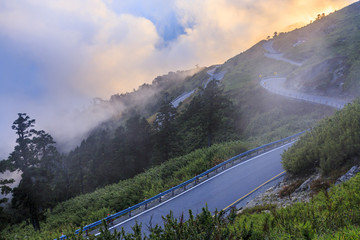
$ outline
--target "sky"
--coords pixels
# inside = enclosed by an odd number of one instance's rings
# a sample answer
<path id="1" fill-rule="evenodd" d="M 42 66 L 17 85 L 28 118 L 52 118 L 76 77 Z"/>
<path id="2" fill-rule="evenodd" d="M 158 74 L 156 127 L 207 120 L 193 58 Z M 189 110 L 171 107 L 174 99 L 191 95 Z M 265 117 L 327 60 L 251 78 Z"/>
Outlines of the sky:
<path id="1" fill-rule="evenodd" d="M 146 82 L 150 83 L 157 76 L 171 71 L 191 69 L 196 65 L 205 66 L 222 63 L 233 56 L 245 50 L 274 32 L 288 31 L 288 26 L 295 24 L 307 24 L 316 17 L 318 13 L 329 13 L 356 1 L 352 0 L 116 0 L 0 0 L 0 9 L 0 159 L 6 158 L 15 145 L 15 134 L 11 127 L 19 112 L 25 112 L 37 121 L 36 128 L 49 132 L 59 142 L 85 135 L 88 129 L 107 118 L 111 113 L 111 108 L 100 111 L 87 111 L 93 100 L 96 96 L 108 100 L 112 94 L 129 92 Z"/>

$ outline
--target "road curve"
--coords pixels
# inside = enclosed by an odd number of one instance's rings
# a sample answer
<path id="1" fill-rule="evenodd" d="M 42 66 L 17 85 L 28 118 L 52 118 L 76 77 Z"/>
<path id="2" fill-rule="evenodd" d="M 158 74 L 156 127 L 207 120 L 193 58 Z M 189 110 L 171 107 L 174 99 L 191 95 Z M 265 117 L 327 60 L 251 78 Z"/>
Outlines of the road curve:
<path id="1" fill-rule="evenodd" d="M 132 232 L 131 227 L 137 222 L 142 224 L 144 232 L 148 232 L 147 229 L 151 220 L 151 225 L 154 226 L 157 224 L 162 225 L 162 216 L 168 215 L 171 210 L 176 218 L 180 218 L 183 213 L 186 220 L 188 216 L 188 211 L 190 208 L 195 215 L 201 212 L 203 207 L 207 205 L 209 210 L 214 213 L 216 209 L 220 210 L 225 208 L 230 204 L 259 186 L 268 180 L 282 172 L 281 157 L 282 152 L 293 144 L 292 142 L 252 158 L 222 172 L 175 197 L 153 208 L 143 212 L 123 222 L 110 227 L 111 232 L 116 228 L 118 232 L 122 227 L 127 232 Z"/>
<path id="2" fill-rule="evenodd" d="M 286 62 L 292 64 L 292 65 L 301 66 L 302 64 L 301 62 L 297 62 L 290 59 L 285 58 L 282 53 L 275 50 L 272 45 L 273 45 L 273 40 L 268 40 L 263 44 L 263 48 L 267 51 L 265 54 L 266 57 L 277 60 Z"/>
<path id="3" fill-rule="evenodd" d="M 214 72 L 216 71 L 218 67 L 217 66 L 211 69 L 212 70 L 207 71 L 207 74 L 210 75 L 206 82 L 202 85 L 205 89 L 206 87 L 211 80 L 216 80 L 221 81 L 224 76 L 226 72 L 227 71 L 223 71 L 216 73 Z M 188 98 L 194 93 L 196 89 L 193 90 L 188 92 L 183 93 L 170 103 L 174 106 L 173 107 L 177 108 L 181 102 L 185 101 Z"/>
<path id="4" fill-rule="evenodd" d="M 260 81 L 261 86 L 267 90 L 273 93 L 283 96 L 306 101 L 321 104 L 327 105 L 339 109 L 343 108 L 348 102 L 344 100 L 322 96 L 313 95 L 287 89 L 285 86 L 286 78 L 278 78 L 273 77 L 269 78 L 265 78 Z"/>
<path id="5" fill-rule="evenodd" d="M 349 102 L 344 100 L 330 97 L 321 96 L 309 94 L 285 88 L 286 78 L 282 77 L 270 77 L 268 78 L 264 78 L 260 81 L 260 85 L 267 90 L 273 93 L 283 96 L 315 103 L 327 105 L 339 109 L 343 108 Z M 276 51 L 272 45 L 274 41 L 270 40 L 263 44 L 263 48 L 268 52 L 264 56 L 274 59 L 286 62 L 294 65 L 301 66 L 302 64 L 283 57 L 283 54 Z"/>

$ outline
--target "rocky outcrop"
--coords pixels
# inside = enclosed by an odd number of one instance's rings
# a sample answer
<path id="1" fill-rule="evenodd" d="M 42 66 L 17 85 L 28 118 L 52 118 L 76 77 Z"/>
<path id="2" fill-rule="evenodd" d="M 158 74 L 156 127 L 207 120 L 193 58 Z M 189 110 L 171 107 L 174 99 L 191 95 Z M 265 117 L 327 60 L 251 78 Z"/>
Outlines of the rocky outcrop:
<path id="1" fill-rule="evenodd" d="M 311 180 L 316 178 L 312 176 L 301 184 L 294 192 L 286 196 L 281 197 L 281 192 L 286 188 L 295 184 L 299 179 L 285 180 L 270 188 L 263 193 L 263 194 L 256 197 L 248 203 L 244 208 L 249 208 L 261 205 L 273 204 L 279 207 L 286 207 L 293 204 L 297 202 L 308 202 L 311 197 L 311 193 L 310 188 Z"/>
<path id="2" fill-rule="evenodd" d="M 360 172 L 360 166 L 353 166 L 346 174 L 342 176 L 336 181 L 335 185 L 338 185 L 339 184 L 347 181 L 353 177 L 359 172 Z"/>
<path id="3" fill-rule="evenodd" d="M 296 179 L 287 177 L 283 181 L 272 187 L 268 189 L 262 194 L 249 201 L 243 209 L 250 208 L 262 205 L 273 204 L 279 207 L 286 207 L 293 204 L 297 202 L 309 202 L 312 197 L 316 191 L 314 185 L 322 182 L 321 175 L 317 173 L 312 175 L 306 179 Z M 349 171 L 338 179 L 335 184 L 336 185 L 340 184 L 347 181 L 353 177 L 360 172 L 360 166 L 353 166 Z M 295 190 L 284 196 L 284 191 L 298 185 L 299 181 L 301 182 L 300 186 L 295 188 Z"/>
<path id="4" fill-rule="evenodd" d="M 305 192 L 310 192 L 311 190 L 311 183 L 315 180 L 321 179 L 319 178 L 321 177 L 319 173 L 316 173 L 318 174 L 313 175 L 303 182 L 294 192 L 296 195 L 296 193 Z"/>

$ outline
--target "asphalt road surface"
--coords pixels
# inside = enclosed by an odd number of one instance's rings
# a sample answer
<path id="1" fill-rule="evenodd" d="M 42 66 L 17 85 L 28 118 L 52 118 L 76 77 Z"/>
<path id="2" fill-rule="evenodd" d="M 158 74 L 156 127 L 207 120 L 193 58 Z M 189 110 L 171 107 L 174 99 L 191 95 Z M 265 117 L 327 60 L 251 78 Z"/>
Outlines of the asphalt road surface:
<path id="1" fill-rule="evenodd" d="M 216 80 L 221 81 L 224 76 L 226 72 L 227 71 L 222 71 L 218 73 L 215 73 L 217 67 L 215 67 L 208 71 L 207 70 L 207 74 L 210 75 L 208 79 L 203 85 L 204 88 L 206 88 L 207 84 L 212 80 Z M 170 103 L 176 108 L 177 108 L 181 102 L 185 101 L 188 98 L 194 93 L 196 89 L 193 90 L 188 92 L 186 92 L 179 96 L 174 100 Z"/>
<path id="2" fill-rule="evenodd" d="M 297 62 L 290 59 L 285 58 L 283 55 L 284 54 L 277 51 L 273 48 L 273 42 L 271 39 L 263 44 L 263 48 L 268 52 L 264 54 L 266 57 L 281 61 L 283 61 L 292 64 L 292 65 L 301 66 L 302 64 L 301 62 Z"/>
<path id="3" fill-rule="evenodd" d="M 343 108 L 348 102 L 344 100 L 340 99 L 322 96 L 313 95 L 296 91 L 288 89 L 285 86 L 286 78 L 278 78 L 272 77 L 274 78 L 268 78 L 261 80 L 260 85 L 269 91 L 279 95 L 292 98 L 306 101 L 331 106 L 336 108 L 339 109 Z"/>
<path id="4" fill-rule="evenodd" d="M 165 202 L 153 208 L 143 212 L 123 222 L 110 227 L 111 232 L 115 229 L 118 231 L 124 228 L 126 232 L 132 232 L 131 227 L 137 222 L 142 224 L 142 229 L 146 234 L 150 221 L 153 227 L 157 224 L 162 225 L 162 216 L 168 215 L 171 210 L 174 216 L 179 219 L 183 213 L 186 220 L 188 216 L 188 210 L 191 209 L 194 215 L 199 214 L 206 205 L 211 212 L 215 212 L 216 209 L 221 210 L 225 208 L 236 200 L 250 192 L 265 182 L 283 171 L 281 163 L 281 155 L 283 151 L 292 145 L 292 142 L 283 146 L 257 156 L 226 170 L 211 178 Z"/>
<path id="5" fill-rule="evenodd" d="M 263 87 L 269 91 L 274 93 L 280 95 L 292 98 L 311 102 L 331 106 L 340 109 L 349 102 L 342 99 L 340 99 L 329 97 L 313 95 L 288 89 L 285 86 L 286 78 L 272 77 L 268 78 L 262 79 L 260 83 L 262 87 Z M 282 53 L 276 51 L 273 47 L 273 41 L 269 40 L 263 44 L 263 48 L 268 52 L 264 54 L 266 57 L 281 61 L 283 61 L 295 65 L 300 66 L 303 64 L 292 60 L 285 58 Z"/>

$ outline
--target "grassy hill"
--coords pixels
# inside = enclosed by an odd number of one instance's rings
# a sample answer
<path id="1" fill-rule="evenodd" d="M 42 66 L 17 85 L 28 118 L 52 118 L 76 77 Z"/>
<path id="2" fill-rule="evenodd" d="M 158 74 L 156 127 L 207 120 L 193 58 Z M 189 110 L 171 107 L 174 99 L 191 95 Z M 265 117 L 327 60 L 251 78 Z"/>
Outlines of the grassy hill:
<path id="1" fill-rule="evenodd" d="M 150 239 L 185 239 L 189 238 L 194 239 L 287 239 L 291 238 L 302 239 L 333 239 L 333 236 L 355 239 L 360 236 L 358 217 L 360 213 L 358 209 L 360 182 L 360 175 L 349 182 L 333 188 L 330 192 L 324 190 L 308 203 L 299 203 L 284 209 L 276 209 L 273 205 L 260 206 L 245 211 L 239 214 L 231 213 L 229 217 L 224 217 L 223 213 L 217 213 L 214 218 L 206 208 L 197 216 L 184 223 L 180 223 L 169 215 L 166 219 L 164 230 L 155 229 Z M 25 223 L 3 230 L 0 239 L 41 239 L 58 237 L 62 233 L 69 235 L 80 226 L 104 217 L 109 213 L 113 213 L 148 198 L 173 186 L 246 149 L 253 147 L 242 142 L 232 142 L 198 150 L 184 156 L 172 159 L 133 178 L 99 189 L 92 193 L 82 195 L 59 204 L 53 209 L 46 213 L 46 221 L 41 222 L 42 232 L 35 232 L 32 227 Z M 322 166 L 339 169 L 345 164 L 355 164 L 357 157 L 359 124 L 354 124 L 354 119 L 360 119 L 359 115 L 360 101 L 356 101 L 331 117 L 320 122 L 312 132 L 307 134 L 284 155 L 285 167 L 292 173 L 296 173 L 292 166 L 306 166 L 301 171 L 311 172 Z M 302 159 L 308 159 L 308 152 L 316 153 L 310 161 L 316 164 L 316 159 L 320 158 L 326 164 L 308 166 Z M 126 239 L 142 239 L 140 231 L 132 235 L 128 235 Z M 107 239 L 117 239 L 115 235 L 107 234 Z M 322 158 L 318 156 L 327 156 L 336 158 Z M 347 142 L 337 141 L 346 138 Z M 327 151 L 334 147 L 334 151 Z M 339 155 L 346 158 L 339 159 Z M 336 152 L 336 156 L 331 155 Z"/>
<path id="2" fill-rule="evenodd" d="M 359 96 L 360 90 L 359 72 L 360 66 L 360 57 L 358 49 L 360 48 L 360 3 L 357 2 L 341 10 L 319 19 L 307 26 L 288 33 L 282 34 L 275 38 L 274 44 L 275 48 L 284 53 L 286 57 L 298 61 L 303 62 L 303 65 L 288 75 L 288 83 L 290 87 L 304 91 L 336 97 L 349 98 Z"/>
<path id="3" fill-rule="evenodd" d="M 134 149 L 131 158 L 123 157 L 127 154 L 120 151 L 118 146 L 125 146 L 132 135 L 144 136 L 144 132 L 130 133 L 144 128 L 148 143 L 155 139 L 156 131 L 154 124 L 164 102 L 170 102 L 183 93 L 193 90 L 198 90 L 177 109 L 178 116 L 174 126 L 179 134 L 176 136 L 178 149 L 173 156 L 179 156 L 200 147 L 205 147 L 204 140 L 193 141 L 189 138 L 198 137 L 196 119 L 183 113 L 188 112 L 193 101 L 203 91 L 202 86 L 210 77 L 207 72 L 215 67 L 212 67 L 190 71 L 181 71 L 157 77 L 151 85 L 141 85 L 138 90 L 130 93 L 113 95 L 110 100 L 103 103 L 115 106 L 127 106 L 120 112 L 115 112 L 113 117 L 92 130 L 88 137 L 65 158 L 65 166 L 70 167 L 70 192 L 65 199 L 80 193 L 90 192 L 98 187 L 117 182 L 119 180 L 131 177 L 147 168 L 164 161 L 158 157 L 156 146 L 161 146 L 161 144 L 150 145 L 141 154 L 137 154 L 137 149 Z M 264 56 L 265 51 L 262 46 L 263 40 L 250 49 L 230 59 L 222 65 L 217 66 L 217 72 L 227 72 L 221 82 L 223 93 L 233 104 L 232 131 L 218 133 L 214 139 L 214 143 L 220 143 L 230 140 L 239 140 L 249 142 L 258 145 L 283 138 L 311 127 L 319 120 L 334 113 L 333 108 L 289 99 L 269 93 L 259 85 L 259 75 L 265 76 L 274 75 L 275 68 L 277 75 L 285 76 L 296 70 L 296 66 L 280 61 L 275 61 Z M 103 158 L 130 163 L 126 166 L 135 165 L 124 171 L 114 171 L 119 164 L 107 163 L 108 168 L 114 172 L 109 179 L 101 179 L 102 174 L 96 172 L 99 168 L 96 164 L 105 162 Z M 80 175 L 80 165 L 85 175 L 97 176 L 99 180 L 88 178 L 84 180 L 86 187 L 79 187 Z M 139 122 L 143 127 L 134 127 L 133 131 L 128 131 L 131 122 Z M 132 121 L 136 119 L 146 118 L 149 122 L 149 127 L 141 120 Z M 201 108 L 193 109 L 193 114 L 198 113 Z M 113 157 L 115 149 L 119 154 Z M 190 127 L 195 132 L 189 132 Z M 149 159 L 143 164 L 144 159 Z M 148 131 L 151 127 L 154 131 Z M 199 145 L 193 145 L 195 141 Z"/>

